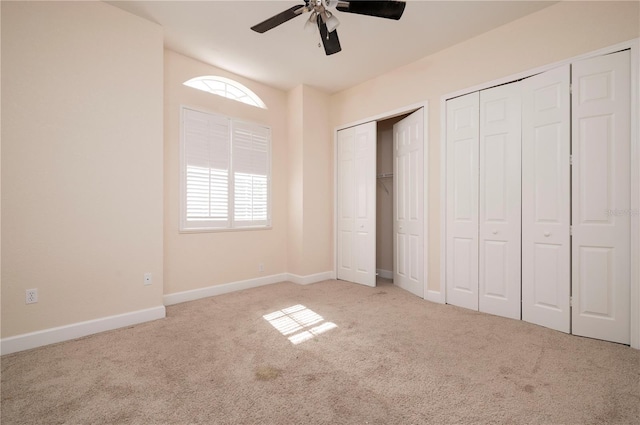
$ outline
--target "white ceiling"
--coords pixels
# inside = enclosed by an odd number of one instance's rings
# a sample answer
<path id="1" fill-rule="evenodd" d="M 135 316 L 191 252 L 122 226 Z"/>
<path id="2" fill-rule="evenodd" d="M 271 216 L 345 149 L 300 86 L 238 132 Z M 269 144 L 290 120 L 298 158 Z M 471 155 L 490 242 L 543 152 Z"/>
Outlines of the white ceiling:
<path id="1" fill-rule="evenodd" d="M 555 3 L 547 1 L 408 1 L 403 17 L 398 21 L 336 11 L 335 15 L 341 23 L 337 30 L 343 51 L 331 56 L 325 55 L 317 29 L 308 32 L 303 29 L 307 14 L 287 22 L 263 34 L 252 31 L 250 27 L 296 4 L 303 4 L 302 0 L 280 1 L 237 1 L 107 1 L 112 5 L 159 24 L 164 28 L 165 47 L 201 61 L 277 88 L 288 90 L 301 84 L 313 86 L 331 93 L 342 90 L 519 18 Z"/>

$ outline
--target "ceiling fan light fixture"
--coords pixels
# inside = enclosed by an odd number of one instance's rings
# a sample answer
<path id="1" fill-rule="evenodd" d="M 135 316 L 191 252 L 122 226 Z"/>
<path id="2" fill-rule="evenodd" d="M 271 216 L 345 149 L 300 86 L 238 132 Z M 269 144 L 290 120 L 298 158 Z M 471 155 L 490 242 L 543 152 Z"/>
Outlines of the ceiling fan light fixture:
<path id="1" fill-rule="evenodd" d="M 312 11 L 311 15 L 305 23 L 304 26 L 304 30 L 311 31 L 315 32 L 317 23 L 318 15 L 316 11 Z"/>
<path id="2" fill-rule="evenodd" d="M 328 19 L 325 20 L 327 27 L 328 32 L 332 32 L 338 27 L 340 23 L 338 19 L 332 14 L 328 12 L 324 12 L 329 15 Z"/>

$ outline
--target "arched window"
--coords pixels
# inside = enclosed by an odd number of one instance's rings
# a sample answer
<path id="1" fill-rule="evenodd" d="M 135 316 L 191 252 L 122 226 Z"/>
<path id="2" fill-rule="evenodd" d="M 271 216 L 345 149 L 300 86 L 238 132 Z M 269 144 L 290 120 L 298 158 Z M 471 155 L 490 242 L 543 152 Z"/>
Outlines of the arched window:
<path id="1" fill-rule="evenodd" d="M 189 80 L 183 83 L 184 85 L 234 100 L 265 109 L 267 108 L 264 102 L 253 92 L 248 88 L 241 84 L 233 80 L 227 78 L 215 76 L 201 76 Z"/>

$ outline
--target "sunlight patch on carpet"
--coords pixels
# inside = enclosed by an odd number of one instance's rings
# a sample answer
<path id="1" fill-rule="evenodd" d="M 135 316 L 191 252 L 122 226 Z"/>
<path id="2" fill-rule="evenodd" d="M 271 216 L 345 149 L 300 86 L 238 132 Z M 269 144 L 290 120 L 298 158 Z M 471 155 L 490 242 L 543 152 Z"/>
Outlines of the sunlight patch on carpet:
<path id="1" fill-rule="evenodd" d="M 325 321 L 324 318 L 306 307 L 299 304 L 262 316 L 267 321 L 283 335 L 287 337 L 293 344 L 298 344 L 337 327 L 334 323 Z"/>

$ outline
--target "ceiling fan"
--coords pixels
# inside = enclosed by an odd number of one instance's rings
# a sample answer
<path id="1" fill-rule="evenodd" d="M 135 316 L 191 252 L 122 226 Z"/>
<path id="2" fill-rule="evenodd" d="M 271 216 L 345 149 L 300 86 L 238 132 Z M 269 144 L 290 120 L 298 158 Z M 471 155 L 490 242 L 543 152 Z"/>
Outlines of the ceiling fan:
<path id="1" fill-rule="evenodd" d="M 399 20 L 403 13 L 406 5 L 404 1 L 351 1 L 329 0 L 304 0 L 304 5 L 296 5 L 250 28 L 259 33 L 263 33 L 305 13 L 312 12 L 305 24 L 305 28 L 318 26 L 324 48 L 327 56 L 342 51 L 336 29 L 339 24 L 338 20 L 329 9 L 334 7 L 339 11 L 390 19 Z"/>

